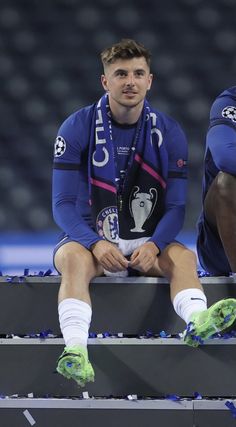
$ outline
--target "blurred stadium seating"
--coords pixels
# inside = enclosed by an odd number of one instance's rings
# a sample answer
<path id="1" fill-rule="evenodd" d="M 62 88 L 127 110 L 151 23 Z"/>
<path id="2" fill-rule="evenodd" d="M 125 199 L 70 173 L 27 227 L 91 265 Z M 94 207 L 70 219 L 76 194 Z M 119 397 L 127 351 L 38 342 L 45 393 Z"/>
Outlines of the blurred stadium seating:
<path id="1" fill-rule="evenodd" d="M 204 138 L 208 123 L 209 107 L 216 95 L 226 88 L 235 85 L 236 59 L 236 33 L 235 28 L 236 0 L 145 0 L 58 0 L 0 0 L 0 70 L 1 86 L 0 109 L 1 124 L 0 131 L 1 158 L 0 175 L 0 233 L 11 232 L 50 233 L 58 231 L 51 214 L 51 171 L 53 144 L 58 127 L 67 116 L 77 109 L 96 100 L 102 93 L 100 82 L 101 68 L 99 54 L 103 48 L 125 37 L 134 38 L 149 47 L 153 54 L 152 70 L 156 78 L 149 98 L 153 105 L 177 119 L 186 131 L 189 143 L 190 163 L 188 200 L 185 230 L 190 231 L 194 229 L 200 207 L 202 163 L 204 151 Z"/>

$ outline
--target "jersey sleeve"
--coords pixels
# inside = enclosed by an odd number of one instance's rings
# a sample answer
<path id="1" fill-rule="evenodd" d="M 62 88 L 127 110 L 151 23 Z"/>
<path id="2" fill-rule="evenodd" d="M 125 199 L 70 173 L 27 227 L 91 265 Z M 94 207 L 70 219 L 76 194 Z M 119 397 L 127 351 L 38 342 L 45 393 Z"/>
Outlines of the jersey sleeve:
<path id="1" fill-rule="evenodd" d="M 80 117 L 79 112 L 72 115 L 64 121 L 60 127 L 55 141 L 54 148 L 54 164 L 55 168 L 60 169 L 75 170 L 79 168 L 81 161 L 81 154 L 83 150 L 83 137 L 79 138 L 83 131 Z"/>
<path id="2" fill-rule="evenodd" d="M 89 249 L 91 245 L 101 239 L 93 229 L 89 220 L 89 208 L 88 201 L 89 197 L 86 173 L 87 160 L 86 153 L 86 145 L 88 138 L 84 131 L 82 122 L 78 115 L 72 115 L 64 122 L 60 128 L 55 142 L 54 153 L 52 191 L 53 217 L 58 226 L 73 240 L 78 242 Z"/>
<path id="3" fill-rule="evenodd" d="M 231 174 L 236 175 L 236 127 L 234 128 L 225 124 L 220 124 L 210 128 L 207 134 L 207 146 L 211 153 L 214 162 L 217 168 L 221 171 Z"/>
<path id="4" fill-rule="evenodd" d="M 219 96 L 213 103 L 210 110 L 210 128 L 216 125 L 221 124 L 225 124 L 225 125 L 233 128 L 236 129 L 236 100 L 233 98 L 229 96 Z"/>
<path id="5" fill-rule="evenodd" d="M 165 212 L 158 224 L 153 235 L 150 240 L 152 241 L 162 250 L 175 239 L 182 227 L 184 222 L 187 187 L 187 169 L 188 151 L 186 138 L 184 133 L 177 123 L 171 130 L 168 135 L 167 144 L 168 158 L 169 170 L 167 182 L 165 201 Z"/>
<path id="6" fill-rule="evenodd" d="M 219 96 L 212 105 L 210 112 L 210 124 L 207 136 L 206 143 L 211 153 L 214 163 L 219 170 L 236 175 L 236 101 L 235 97 L 229 96 Z"/>

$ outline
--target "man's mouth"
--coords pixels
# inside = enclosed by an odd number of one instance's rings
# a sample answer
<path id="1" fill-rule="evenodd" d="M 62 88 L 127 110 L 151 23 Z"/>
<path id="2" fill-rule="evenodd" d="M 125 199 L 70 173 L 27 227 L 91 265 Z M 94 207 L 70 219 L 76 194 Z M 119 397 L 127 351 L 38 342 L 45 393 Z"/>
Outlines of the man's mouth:
<path id="1" fill-rule="evenodd" d="M 136 95 L 137 93 L 137 92 L 129 90 L 126 90 L 122 92 L 125 94 L 132 95 Z"/>

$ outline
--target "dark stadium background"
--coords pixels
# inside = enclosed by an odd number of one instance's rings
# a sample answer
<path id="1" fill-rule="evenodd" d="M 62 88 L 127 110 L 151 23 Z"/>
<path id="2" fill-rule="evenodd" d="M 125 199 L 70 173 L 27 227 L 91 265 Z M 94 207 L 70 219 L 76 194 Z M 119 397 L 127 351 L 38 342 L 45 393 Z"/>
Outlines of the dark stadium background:
<path id="1" fill-rule="evenodd" d="M 236 0 L 230 0 L 98 0 L 94 1 L 64 0 L 0 0 L 0 73 L 1 85 L 0 108 L 0 145 L 1 149 L 0 178 L 0 268 L 3 273 L 22 273 L 25 266 L 33 273 L 52 266 L 52 249 L 58 234 L 58 229 L 52 220 L 51 205 L 51 170 L 53 146 L 58 127 L 69 114 L 81 107 L 95 101 L 102 93 L 100 82 L 101 68 L 99 54 L 103 48 L 125 37 L 134 38 L 150 49 L 153 55 L 152 68 L 155 78 L 149 99 L 154 106 L 177 119 L 185 130 L 189 143 L 189 187 L 186 219 L 182 237 L 187 243 L 194 245 L 196 221 L 200 210 L 202 166 L 204 151 L 204 139 L 208 124 L 209 108 L 215 97 L 225 88 L 235 85 L 236 67 Z"/>

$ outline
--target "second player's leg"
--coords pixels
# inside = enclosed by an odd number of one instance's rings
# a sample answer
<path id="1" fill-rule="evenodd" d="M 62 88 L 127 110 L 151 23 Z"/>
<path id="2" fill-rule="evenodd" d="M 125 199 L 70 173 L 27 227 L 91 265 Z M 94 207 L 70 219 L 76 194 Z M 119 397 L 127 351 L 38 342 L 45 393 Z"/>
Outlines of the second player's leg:
<path id="1" fill-rule="evenodd" d="M 220 238 L 230 265 L 232 272 L 236 272 L 236 177 L 230 174 L 222 172 L 219 172 L 208 191 L 204 204 L 204 213 L 207 220 L 211 227 L 216 230 Z"/>

